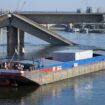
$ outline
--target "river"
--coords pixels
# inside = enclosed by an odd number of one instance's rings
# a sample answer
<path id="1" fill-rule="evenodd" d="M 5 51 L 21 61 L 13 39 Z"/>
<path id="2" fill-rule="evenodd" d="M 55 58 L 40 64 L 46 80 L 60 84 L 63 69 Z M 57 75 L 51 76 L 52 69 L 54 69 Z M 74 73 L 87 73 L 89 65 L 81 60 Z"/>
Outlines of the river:
<path id="1" fill-rule="evenodd" d="M 105 71 L 100 71 L 95 73 L 94 73 L 78 77 L 61 81 L 56 83 L 46 85 L 38 87 L 34 87 L 32 86 L 28 87 L 22 86 L 24 87 L 15 87 L 17 88 L 11 87 L 0 87 L 0 105 L 105 105 Z M 25 55 L 24 53 L 25 58 L 29 58 L 31 59 L 33 57 L 37 58 L 46 57 L 50 57 L 53 51 L 59 50 L 70 49 L 105 49 L 105 34 L 81 34 L 77 33 L 61 32 L 60 31 L 56 33 L 58 33 L 74 42 L 78 44 L 79 45 L 73 46 L 53 46 L 47 45 L 48 43 L 29 35 L 26 32 L 25 39 Z M 2 37 L 0 41 L 1 46 L 0 47 L 0 56 L 6 56 L 6 35 L 2 36 Z"/>

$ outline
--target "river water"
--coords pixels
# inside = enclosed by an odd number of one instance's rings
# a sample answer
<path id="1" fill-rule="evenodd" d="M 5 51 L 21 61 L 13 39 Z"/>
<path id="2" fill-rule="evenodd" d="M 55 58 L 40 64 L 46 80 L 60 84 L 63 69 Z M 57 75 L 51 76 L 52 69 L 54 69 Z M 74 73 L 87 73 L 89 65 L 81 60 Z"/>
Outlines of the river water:
<path id="1" fill-rule="evenodd" d="M 55 83 L 42 86 L 38 87 L 34 87 L 32 86 L 28 87 L 22 86 L 24 87 L 15 87 L 17 88 L 11 87 L 0 87 L 0 105 L 105 105 L 105 71 L 101 71 L 94 73 L 66 80 Z M 105 34 L 84 34 L 74 33 L 60 32 L 60 31 L 56 33 L 58 33 L 74 42 L 78 44 L 79 45 L 73 46 L 50 46 L 46 44 L 49 44 L 45 42 L 34 37 L 29 35 L 26 32 L 25 39 L 25 52 L 24 57 L 26 58 L 30 58 L 34 56 L 36 58 L 46 57 L 50 57 L 53 51 L 59 50 L 70 49 L 92 49 L 96 50 L 103 49 L 104 52 L 105 48 Z M 0 41 L 1 46 L 0 47 L 0 56 L 6 56 L 6 35 L 2 36 L 0 37 L 2 37 Z"/>

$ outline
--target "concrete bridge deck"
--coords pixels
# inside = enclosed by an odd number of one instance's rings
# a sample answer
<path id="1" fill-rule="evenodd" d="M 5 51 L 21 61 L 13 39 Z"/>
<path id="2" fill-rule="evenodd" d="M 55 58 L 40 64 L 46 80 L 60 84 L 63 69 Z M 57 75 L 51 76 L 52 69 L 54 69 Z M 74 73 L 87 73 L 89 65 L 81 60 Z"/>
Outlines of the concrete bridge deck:
<path id="1" fill-rule="evenodd" d="M 54 45 L 58 44 L 62 44 L 65 45 L 63 44 L 73 45 L 73 42 L 72 42 L 57 34 L 52 31 L 47 29 L 41 25 L 34 21 L 29 19 L 26 17 L 20 15 L 14 14 L 13 15 L 13 19 L 11 23 L 11 25 L 22 30 L 31 34 L 39 38 L 48 42 L 52 44 L 56 44 Z"/>
<path id="2" fill-rule="evenodd" d="M 34 11 L 25 11 L 21 12 L 16 13 L 24 16 L 34 21 L 35 21 L 40 24 L 61 24 L 76 23 L 81 23 L 85 22 L 87 23 L 91 22 L 92 23 L 103 22 L 104 18 L 103 20 L 104 16 L 104 13 L 81 13 L 67 12 L 63 12 L 57 11 L 53 12 L 53 11 L 48 12 Z"/>
<path id="3" fill-rule="evenodd" d="M 36 22 L 24 16 L 22 16 L 18 14 L 13 14 L 9 13 L 7 14 L 1 15 L 0 18 L 0 27 L 14 27 L 22 30 L 22 31 L 30 33 L 30 34 L 35 36 L 52 44 L 61 44 L 65 45 L 63 44 L 73 45 L 74 43 L 57 34 L 53 32 L 52 31 L 47 29 Z"/>

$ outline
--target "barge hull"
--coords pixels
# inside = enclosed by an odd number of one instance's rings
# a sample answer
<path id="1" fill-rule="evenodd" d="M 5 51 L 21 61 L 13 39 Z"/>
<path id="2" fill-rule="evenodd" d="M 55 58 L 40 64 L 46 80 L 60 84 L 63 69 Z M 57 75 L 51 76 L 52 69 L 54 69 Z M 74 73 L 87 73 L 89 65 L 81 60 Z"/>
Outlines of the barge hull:
<path id="1" fill-rule="evenodd" d="M 76 67 L 75 67 L 68 69 L 63 70 L 55 72 L 47 72 L 33 71 L 25 71 L 24 73 L 24 77 L 34 82 L 35 83 L 40 84 L 38 85 L 42 85 L 46 84 L 51 83 L 62 80 L 74 77 L 86 74 L 98 71 L 103 70 L 105 69 L 105 61 L 100 61 L 98 62 L 89 64 L 83 65 Z"/>

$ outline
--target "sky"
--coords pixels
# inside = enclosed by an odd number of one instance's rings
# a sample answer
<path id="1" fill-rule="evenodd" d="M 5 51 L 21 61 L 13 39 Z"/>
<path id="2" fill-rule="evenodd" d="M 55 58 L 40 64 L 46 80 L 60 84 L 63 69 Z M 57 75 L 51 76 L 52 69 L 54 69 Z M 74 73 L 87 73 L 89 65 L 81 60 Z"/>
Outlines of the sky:
<path id="1" fill-rule="evenodd" d="M 19 11 L 76 11 L 76 9 L 80 9 L 79 8 L 83 10 L 84 12 L 86 8 L 86 7 L 90 7 L 90 6 L 94 8 L 99 8 L 103 10 L 105 10 L 105 0 L 0 0 L 0 9 L 7 10 L 16 11 L 14 10 Z"/>

